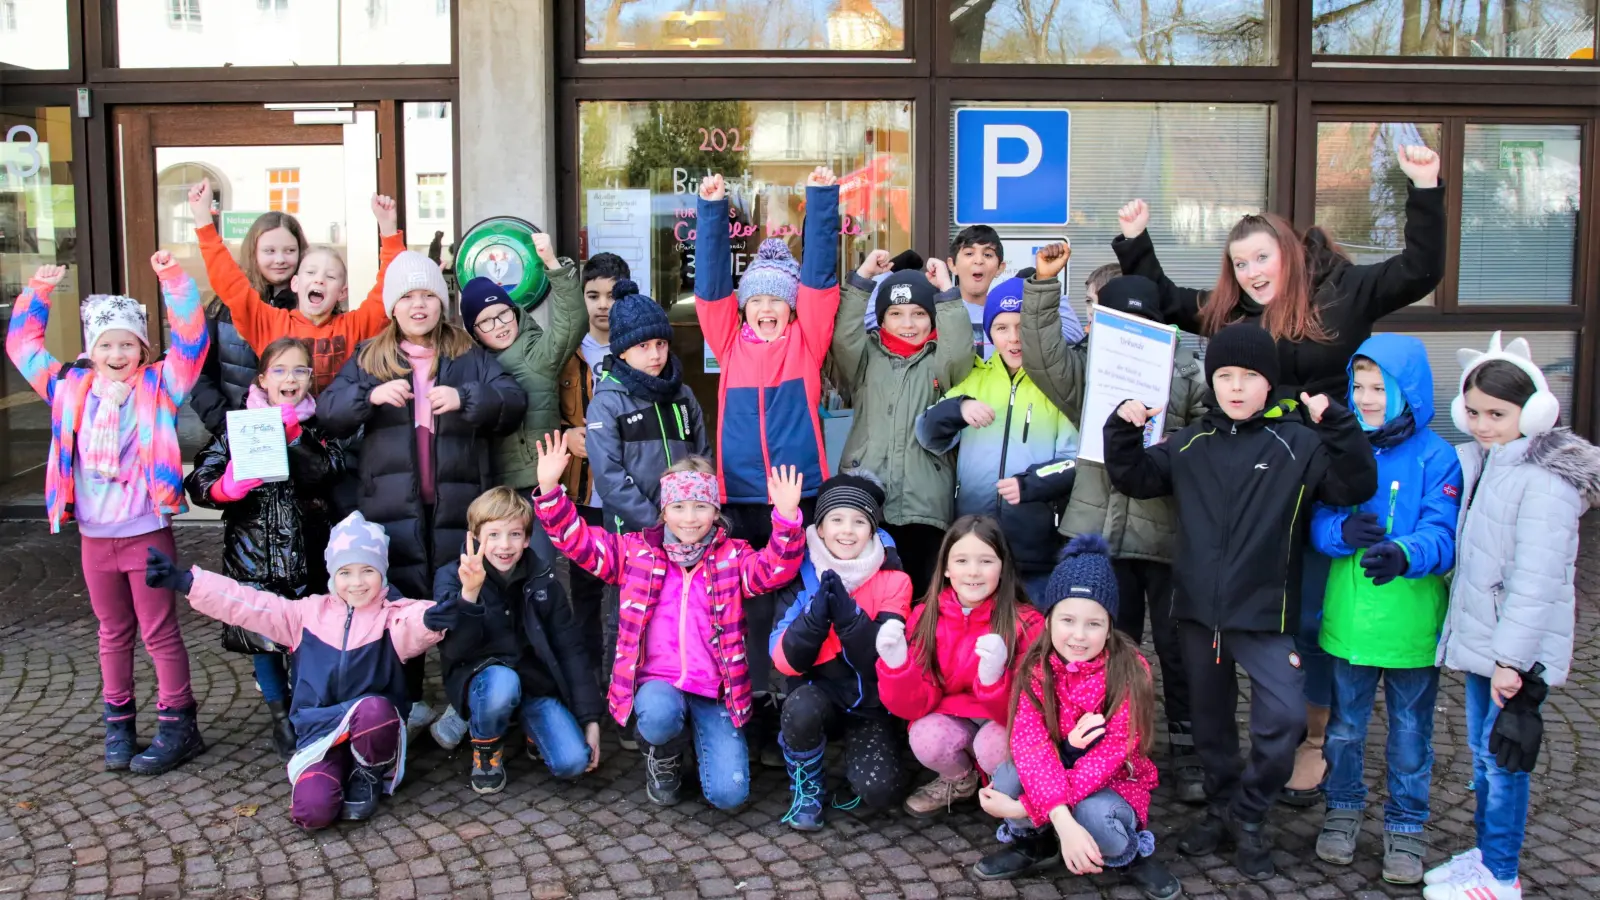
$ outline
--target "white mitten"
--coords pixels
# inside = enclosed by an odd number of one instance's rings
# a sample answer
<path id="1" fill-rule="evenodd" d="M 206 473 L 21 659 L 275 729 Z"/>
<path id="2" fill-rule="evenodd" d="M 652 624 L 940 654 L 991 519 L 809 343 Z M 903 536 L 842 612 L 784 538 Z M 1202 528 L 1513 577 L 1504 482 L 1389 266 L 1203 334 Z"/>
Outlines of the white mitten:
<path id="1" fill-rule="evenodd" d="M 979 636 L 975 644 L 975 652 L 978 657 L 978 679 L 983 686 L 991 686 L 998 682 L 1005 672 L 1008 659 L 1008 652 L 1002 637 L 994 632 Z"/>
<path id="2" fill-rule="evenodd" d="M 906 663 L 908 649 L 905 637 L 905 625 L 901 620 L 891 619 L 880 626 L 876 640 L 876 649 L 880 659 L 889 669 L 898 669 Z"/>

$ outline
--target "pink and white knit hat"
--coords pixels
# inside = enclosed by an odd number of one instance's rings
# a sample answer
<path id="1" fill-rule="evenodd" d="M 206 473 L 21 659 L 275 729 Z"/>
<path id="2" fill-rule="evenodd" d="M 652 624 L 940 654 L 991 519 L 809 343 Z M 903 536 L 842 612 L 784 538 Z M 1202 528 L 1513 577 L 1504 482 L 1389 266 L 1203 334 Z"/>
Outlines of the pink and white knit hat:
<path id="1" fill-rule="evenodd" d="M 714 475 L 695 471 L 671 473 L 664 475 L 660 484 L 660 503 L 663 508 L 675 502 L 703 502 L 720 508 L 718 484 Z"/>

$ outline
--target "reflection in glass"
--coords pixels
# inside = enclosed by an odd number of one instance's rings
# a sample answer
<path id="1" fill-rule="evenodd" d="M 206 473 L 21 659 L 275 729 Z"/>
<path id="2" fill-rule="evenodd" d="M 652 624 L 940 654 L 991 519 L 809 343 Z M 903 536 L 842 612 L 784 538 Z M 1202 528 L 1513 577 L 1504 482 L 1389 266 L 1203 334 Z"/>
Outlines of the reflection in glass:
<path id="1" fill-rule="evenodd" d="M 69 45 L 68 0 L 0 0 L 0 65 L 35 70 L 67 69 L 70 64 Z"/>
<path id="2" fill-rule="evenodd" d="M 593 51 L 830 51 L 849 52 L 894 51 L 904 49 L 904 0 L 723 0 L 703 5 L 683 0 L 585 0 L 586 49 Z"/>
<path id="3" fill-rule="evenodd" d="M 953 38 L 952 57 L 957 63 L 1244 66 L 1276 63 L 1274 8 L 1278 0 L 1141 0 L 1138 4 L 1119 0 L 1088 0 L 1066 3 L 1019 0 L 947 0 Z"/>
<path id="4" fill-rule="evenodd" d="M 1476 0 L 1470 3 L 1457 0 L 1315 0 L 1313 7 L 1313 51 L 1322 55 L 1485 58 L 1593 59 L 1596 5 L 1590 0 Z"/>
<path id="5" fill-rule="evenodd" d="M 1431 429 L 1452 444 L 1466 443 L 1470 437 L 1454 428 L 1449 411 L 1450 403 L 1459 391 L 1461 370 L 1456 354 L 1457 349 L 1465 347 L 1481 351 L 1487 348 L 1492 331 L 1475 332 L 1439 332 L 1411 333 L 1425 344 L 1434 381 L 1435 415 Z M 1519 330 L 1505 333 L 1505 340 L 1523 336 L 1528 341 L 1534 362 L 1545 373 L 1551 392 L 1557 397 L 1561 411 L 1560 424 L 1573 425 L 1572 404 L 1577 356 L 1577 334 L 1570 332 L 1536 332 Z"/>
<path id="6" fill-rule="evenodd" d="M 449 64 L 452 27 L 449 4 L 422 0 L 203 0 L 117 0 L 118 65 L 127 68 L 419 64 Z"/>
<path id="7" fill-rule="evenodd" d="M 1579 125 L 1468 124 L 1465 128 L 1458 300 L 1463 304 L 1571 304 L 1576 268 L 1582 141 Z"/>
<path id="8" fill-rule="evenodd" d="M 454 208 L 454 150 L 450 102 L 403 103 L 403 130 L 405 170 L 403 174 L 406 230 L 410 249 L 436 256 L 436 261 L 448 262 L 455 239 Z"/>

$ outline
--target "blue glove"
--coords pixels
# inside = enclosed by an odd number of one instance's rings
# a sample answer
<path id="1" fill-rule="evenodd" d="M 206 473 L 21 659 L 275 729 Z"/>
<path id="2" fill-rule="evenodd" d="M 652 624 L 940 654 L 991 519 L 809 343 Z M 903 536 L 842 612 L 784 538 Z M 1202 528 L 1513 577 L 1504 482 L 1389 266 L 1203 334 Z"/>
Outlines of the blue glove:
<path id="1" fill-rule="evenodd" d="M 1343 542 L 1353 550 L 1357 550 L 1369 548 L 1385 539 L 1386 531 L 1379 522 L 1376 514 L 1363 512 L 1348 515 L 1342 525 L 1341 530 Z"/>
<path id="2" fill-rule="evenodd" d="M 1408 568 L 1409 563 L 1404 551 L 1399 545 L 1391 541 L 1384 541 L 1369 548 L 1361 559 L 1361 564 L 1366 574 L 1376 586 L 1382 586 L 1403 575 Z"/>
<path id="3" fill-rule="evenodd" d="M 154 547 L 147 547 L 147 565 L 145 579 L 148 587 L 163 588 L 187 594 L 192 586 L 193 576 L 189 570 L 177 568 L 176 562 Z"/>

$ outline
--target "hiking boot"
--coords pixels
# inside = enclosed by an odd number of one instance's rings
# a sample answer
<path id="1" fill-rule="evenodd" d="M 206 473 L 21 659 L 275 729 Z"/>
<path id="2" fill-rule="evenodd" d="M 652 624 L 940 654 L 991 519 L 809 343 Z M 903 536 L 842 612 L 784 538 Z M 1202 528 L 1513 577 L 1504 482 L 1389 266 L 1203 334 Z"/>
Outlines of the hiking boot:
<path id="1" fill-rule="evenodd" d="M 267 704 L 273 721 L 271 737 L 272 745 L 280 760 L 287 763 L 297 750 L 297 741 L 293 726 L 289 718 L 288 704 L 283 701 L 268 701 Z"/>
<path id="2" fill-rule="evenodd" d="M 1250 823 L 1241 821 L 1230 815 L 1227 820 L 1228 829 L 1235 845 L 1235 865 L 1238 870 L 1252 880 L 1263 881 L 1273 878 L 1276 874 L 1276 868 L 1271 856 L 1272 844 L 1265 834 L 1263 822 Z"/>
<path id="3" fill-rule="evenodd" d="M 658 806 L 671 806 L 679 803 L 682 784 L 682 753 L 654 745 L 647 745 L 645 754 L 647 766 L 647 776 L 646 787 L 648 798 Z"/>
<path id="4" fill-rule="evenodd" d="M 1152 856 L 1135 856 L 1134 860 L 1122 869 L 1124 876 L 1130 883 L 1141 891 L 1146 900 L 1173 900 L 1183 894 L 1182 884 L 1166 867 Z"/>
<path id="5" fill-rule="evenodd" d="M 341 819 L 348 821 L 364 821 L 371 818 L 377 811 L 382 793 L 382 783 L 385 773 L 374 767 L 357 764 L 353 768 L 345 783 Z"/>
<path id="6" fill-rule="evenodd" d="M 538 764 L 543 762 L 542 756 L 536 742 L 531 737 L 525 739 L 525 754 L 529 761 Z"/>
<path id="7" fill-rule="evenodd" d="M 136 727 L 136 707 L 133 701 L 118 705 L 105 703 L 103 718 L 106 727 L 105 740 L 105 771 L 128 770 L 133 757 L 138 753 Z"/>
<path id="8" fill-rule="evenodd" d="M 1180 836 L 1178 842 L 1179 849 L 1184 855 L 1199 856 L 1209 855 L 1224 847 L 1231 839 L 1226 822 L 1222 816 L 1215 808 L 1209 809 L 1203 819 L 1187 828 Z"/>
<path id="9" fill-rule="evenodd" d="M 1364 814 L 1361 809 L 1328 809 L 1315 848 L 1317 856 L 1324 861 L 1339 865 L 1348 865 L 1352 863 L 1357 849 L 1357 836 L 1360 830 Z"/>
<path id="10" fill-rule="evenodd" d="M 151 746 L 131 759 L 129 767 L 132 772 L 143 775 L 158 775 L 169 771 L 205 751 L 205 744 L 197 728 L 195 706 L 180 709 L 158 709 L 158 732 Z"/>
<path id="11" fill-rule="evenodd" d="M 1384 835 L 1384 852 L 1382 872 L 1383 879 L 1389 883 L 1405 885 L 1418 884 L 1424 879 L 1424 861 L 1428 847 L 1420 834 L 1392 832 L 1386 831 Z"/>
<path id="12" fill-rule="evenodd" d="M 974 866 L 973 873 L 980 880 L 1008 880 L 1053 867 L 1061 861 L 1060 846 L 1053 829 L 1048 826 L 1038 828 L 1016 829 L 1008 823 L 1001 825 L 997 836 L 1005 835 L 1002 839 L 1010 838 L 998 850 L 985 856 Z"/>
<path id="13" fill-rule="evenodd" d="M 819 831 L 824 825 L 824 809 L 822 798 L 825 787 L 824 758 L 825 742 L 813 750 L 803 753 L 796 753 L 784 745 L 780 735 L 779 742 L 791 783 L 792 799 L 791 807 L 781 820 L 798 831 Z"/>
<path id="14" fill-rule="evenodd" d="M 1286 805 L 1303 808 L 1315 806 L 1323 801 L 1322 783 L 1328 767 L 1323 752 L 1330 713 L 1329 708 L 1307 705 L 1307 736 L 1296 750 L 1294 770 L 1289 781 L 1280 793 L 1278 801 Z"/>
<path id="15" fill-rule="evenodd" d="M 1176 796 L 1179 801 L 1191 805 L 1204 804 L 1207 800 L 1204 787 L 1204 772 L 1201 760 L 1195 752 L 1192 735 L 1186 723 L 1169 723 L 1169 736 L 1170 768 Z"/>
<path id="16" fill-rule="evenodd" d="M 472 738 L 473 762 L 470 778 L 470 784 L 473 791 L 481 795 L 497 793 L 505 788 L 507 781 L 507 774 L 503 762 L 503 738 L 498 738 L 483 740 Z"/>
<path id="17" fill-rule="evenodd" d="M 955 802 L 972 799 L 977 794 L 978 774 L 975 768 L 956 780 L 941 776 L 923 785 L 910 795 L 904 803 L 905 810 L 915 818 L 928 818 L 951 809 Z"/>
<path id="18" fill-rule="evenodd" d="M 447 751 L 454 751 L 466 737 L 468 732 L 468 723 L 462 719 L 452 704 L 443 713 L 429 725 L 429 734 L 439 746 Z"/>

